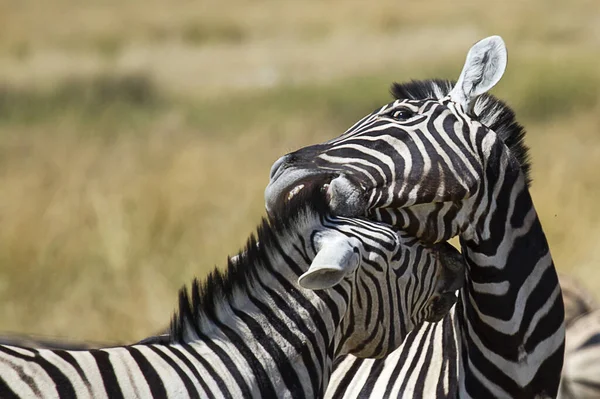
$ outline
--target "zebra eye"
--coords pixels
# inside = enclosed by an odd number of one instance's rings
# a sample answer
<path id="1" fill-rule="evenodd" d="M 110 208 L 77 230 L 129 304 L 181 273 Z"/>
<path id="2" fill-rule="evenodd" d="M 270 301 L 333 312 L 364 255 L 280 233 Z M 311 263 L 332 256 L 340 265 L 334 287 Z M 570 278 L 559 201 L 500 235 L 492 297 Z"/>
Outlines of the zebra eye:
<path id="1" fill-rule="evenodd" d="M 402 109 L 396 109 L 391 111 L 388 115 L 390 117 L 396 120 L 400 121 L 404 121 L 409 119 L 415 115 L 415 114 L 412 110 L 404 108 L 400 108 Z"/>

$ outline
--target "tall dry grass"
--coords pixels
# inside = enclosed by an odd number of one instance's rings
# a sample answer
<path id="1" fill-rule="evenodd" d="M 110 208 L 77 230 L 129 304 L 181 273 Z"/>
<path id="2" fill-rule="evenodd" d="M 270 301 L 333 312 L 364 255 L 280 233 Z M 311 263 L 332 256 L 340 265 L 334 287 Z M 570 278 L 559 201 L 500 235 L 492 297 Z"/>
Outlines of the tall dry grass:
<path id="1" fill-rule="evenodd" d="M 533 159 L 534 197 L 558 267 L 578 275 L 588 287 L 600 289 L 598 212 L 600 152 L 600 12 L 593 1 L 468 3 L 383 1 L 375 5 L 357 1 L 261 2 L 168 2 L 131 0 L 94 2 L 21 0 L 0 2 L 0 267 L 0 331 L 16 331 L 102 341 L 139 339 L 165 326 L 174 307 L 177 288 L 236 253 L 263 214 L 263 193 L 271 163 L 280 155 L 301 146 L 336 136 L 361 116 L 387 101 L 390 81 L 431 77 L 456 78 L 468 47 L 479 38 L 498 32 L 506 39 L 509 50 L 509 69 L 495 92 L 512 105 L 527 128 Z"/>

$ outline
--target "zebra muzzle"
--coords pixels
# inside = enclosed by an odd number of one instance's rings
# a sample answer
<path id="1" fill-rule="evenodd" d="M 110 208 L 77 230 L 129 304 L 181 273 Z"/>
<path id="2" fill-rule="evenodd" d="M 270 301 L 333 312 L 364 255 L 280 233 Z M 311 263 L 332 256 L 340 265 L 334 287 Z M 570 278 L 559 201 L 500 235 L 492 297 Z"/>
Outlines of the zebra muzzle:
<path id="1" fill-rule="evenodd" d="M 368 205 L 366 197 L 366 190 L 350 176 L 334 174 L 330 172 L 322 173 L 316 173 L 291 168 L 277 172 L 277 178 L 272 180 L 265 190 L 265 201 L 267 213 L 271 215 L 277 208 L 290 201 L 301 193 L 312 190 L 318 187 L 325 196 L 328 206 L 332 213 L 339 216 L 352 217 L 366 216 Z"/>

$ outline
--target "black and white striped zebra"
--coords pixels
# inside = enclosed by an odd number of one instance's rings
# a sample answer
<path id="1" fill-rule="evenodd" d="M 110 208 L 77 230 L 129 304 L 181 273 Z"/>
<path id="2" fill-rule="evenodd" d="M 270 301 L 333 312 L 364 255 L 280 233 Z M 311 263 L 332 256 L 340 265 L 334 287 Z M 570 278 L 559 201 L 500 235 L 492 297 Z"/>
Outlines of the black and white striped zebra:
<path id="1" fill-rule="evenodd" d="M 451 313 L 438 323 L 425 323 L 411 331 L 400 348 L 381 359 L 358 358 L 351 356 L 340 357 L 334 364 L 334 370 L 325 397 L 340 398 L 370 397 L 375 398 L 398 396 L 398 392 L 404 392 L 405 397 L 422 396 L 413 392 L 407 392 L 411 386 L 418 391 L 428 385 L 417 383 L 420 375 L 412 374 L 416 382 L 410 383 L 410 378 L 402 378 L 406 373 L 405 368 L 410 368 L 411 364 L 405 360 L 412 354 L 411 358 L 426 360 L 440 357 L 431 353 L 428 357 L 428 352 L 438 350 L 445 351 L 443 357 L 450 372 L 444 373 L 447 378 L 454 373 L 448 366 L 457 361 L 457 335 L 453 325 L 454 308 Z M 600 398 L 600 306 L 593 296 L 572 277 L 559 274 L 565 310 L 566 340 L 565 360 L 562 371 L 559 398 L 564 399 Z M 0 344 L 25 347 L 68 350 L 95 349 L 99 347 L 99 343 L 66 341 L 58 338 L 13 334 L 0 336 Z M 169 330 L 165 329 L 159 334 L 145 338 L 138 343 L 157 343 L 166 344 L 170 342 Z"/>
<path id="2" fill-rule="evenodd" d="M 448 384 L 443 378 L 450 379 L 456 372 L 456 366 L 458 359 L 458 335 L 454 325 L 456 316 L 454 308 L 440 323 L 425 323 L 411 332 L 401 347 L 383 359 L 360 359 L 350 356 L 341 358 L 336 362 L 333 375 L 325 397 L 338 398 L 363 398 L 398 397 L 401 391 L 405 397 L 422 396 L 423 389 L 428 385 L 427 381 L 420 383 L 425 377 L 423 367 L 414 367 L 418 372 L 409 373 L 410 365 L 405 359 L 425 359 L 444 358 L 447 372 L 442 374 L 441 385 Z M 559 397 L 567 399 L 600 398 L 600 307 L 592 295 L 573 278 L 565 275 L 559 275 L 565 310 L 566 340 L 565 359 L 561 377 Z M 441 351 L 443 355 L 437 355 L 434 351 Z"/>
<path id="3" fill-rule="evenodd" d="M 565 308 L 566 339 L 565 356 L 559 393 L 559 399 L 585 399 L 600 398 L 600 305 L 594 297 L 580 284 L 572 278 L 560 274 L 560 280 Z"/>
<path id="4" fill-rule="evenodd" d="M 461 255 L 448 244 L 426 245 L 398 230 L 372 221 L 330 216 L 320 188 L 294 197 L 270 218 L 270 222 L 263 222 L 235 263 L 229 262 L 226 272 L 215 270 L 202 285 L 195 281 L 190 295 L 185 289 L 180 292 L 179 309 L 172 322 L 168 343 L 142 344 L 104 349 L 77 351 L 32 349 L 0 345 L 0 397 L 45 398 L 109 398 L 290 397 L 321 397 L 327 385 L 333 362 L 336 357 L 350 353 L 360 356 L 383 356 L 394 350 L 413 327 L 423 320 L 439 320 L 456 301 L 454 291 L 461 286 L 464 276 L 464 265 Z"/>
<path id="5" fill-rule="evenodd" d="M 559 398 L 564 399 L 588 399 L 600 397 L 600 308 L 597 308 L 577 318 L 567 328 L 565 355 Z"/>
<path id="6" fill-rule="evenodd" d="M 600 308 L 600 304 L 591 292 L 589 292 L 578 280 L 573 277 L 559 272 L 559 278 L 565 311 L 565 324 L 567 328 L 573 324 L 578 318 L 595 310 Z"/>
<path id="7" fill-rule="evenodd" d="M 466 280 L 455 315 L 437 326 L 426 326 L 412 334 L 396 359 L 405 370 L 398 375 L 401 384 L 395 396 L 418 397 L 556 397 L 558 389 L 564 350 L 564 312 L 560 288 L 548 245 L 529 192 L 527 152 L 523 142 L 524 131 L 506 105 L 485 93 L 500 80 L 506 65 L 506 50 L 502 39 L 496 36 L 483 40 L 472 46 L 457 84 L 442 81 L 412 82 L 392 87 L 396 100 L 361 119 L 342 135 L 325 143 L 303 148 L 280 158 L 272 167 L 270 183 L 265 192 L 267 211 L 291 193 L 314 184 L 326 186 L 329 205 L 339 215 L 364 215 L 402 228 L 424 240 L 436 242 L 458 235 L 467 264 Z M 349 386 L 357 367 L 352 366 L 345 377 L 337 380 L 342 390 Z M 364 381 L 365 373 L 356 376 Z"/>
<path id="8" fill-rule="evenodd" d="M 425 323 L 411 332 L 403 343 L 401 347 L 383 359 L 361 359 L 351 356 L 340 358 L 334 365 L 334 371 L 325 398 L 334 398 L 427 397 L 424 392 L 432 392 L 431 386 L 442 388 L 436 397 L 451 397 L 448 391 L 457 372 L 459 340 L 455 309 L 450 312 L 440 323 Z M 562 371 L 559 398 L 566 399 L 600 398 L 600 307 L 591 294 L 572 278 L 565 275 L 560 275 L 560 282 L 565 309 L 566 345 L 564 364 Z M 433 359 L 443 359 L 445 364 L 443 369 L 431 365 Z M 424 362 L 429 367 L 424 367 L 417 362 Z M 413 365 L 406 359 L 413 359 Z M 428 371 L 430 380 L 426 380 Z"/>

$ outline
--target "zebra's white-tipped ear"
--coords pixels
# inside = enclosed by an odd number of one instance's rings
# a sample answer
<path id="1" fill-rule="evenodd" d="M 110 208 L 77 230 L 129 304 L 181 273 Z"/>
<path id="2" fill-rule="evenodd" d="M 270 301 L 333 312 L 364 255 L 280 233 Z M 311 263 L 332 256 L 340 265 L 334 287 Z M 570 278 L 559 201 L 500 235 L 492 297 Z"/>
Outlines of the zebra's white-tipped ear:
<path id="1" fill-rule="evenodd" d="M 330 288 L 336 285 L 345 277 L 357 268 L 359 264 L 360 258 L 357 248 L 348 237 L 326 237 L 321 238 L 319 245 L 319 249 L 308 270 L 300 276 L 298 282 L 300 286 L 307 289 L 316 290 Z"/>
<path id="2" fill-rule="evenodd" d="M 455 102 L 460 104 L 467 111 L 471 109 L 477 97 L 491 89 L 500 80 L 504 73 L 507 62 L 507 53 L 505 44 L 500 36 L 491 36 L 476 43 L 469 51 L 467 55 L 465 64 L 456 84 L 449 94 L 450 98 Z"/>

